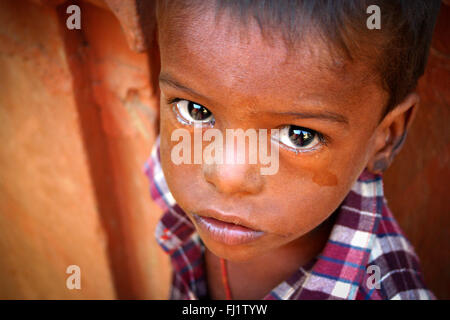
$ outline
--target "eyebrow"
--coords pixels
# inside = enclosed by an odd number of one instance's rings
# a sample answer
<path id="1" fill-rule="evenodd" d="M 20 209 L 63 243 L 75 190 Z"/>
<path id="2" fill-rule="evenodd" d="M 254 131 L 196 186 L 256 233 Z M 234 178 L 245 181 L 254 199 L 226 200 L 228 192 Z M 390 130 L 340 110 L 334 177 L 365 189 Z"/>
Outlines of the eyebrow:
<path id="1" fill-rule="evenodd" d="M 316 119 L 323 120 L 340 123 L 347 125 L 349 124 L 348 119 L 344 116 L 340 114 L 329 111 L 324 111 L 312 112 L 308 111 L 306 112 L 273 112 L 272 114 L 280 116 L 288 116 L 301 119 Z M 168 85 L 176 89 L 180 90 L 197 97 L 210 101 L 209 98 L 201 94 L 190 88 L 183 85 L 174 79 L 167 73 L 161 73 L 159 77 L 159 81 Z"/>
<path id="2" fill-rule="evenodd" d="M 290 116 L 295 118 L 306 119 L 318 119 L 323 120 L 340 123 L 347 125 L 349 124 L 348 120 L 345 116 L 329 111 L 308 112 L 310 111 L 306 112 L 275 112 L 274 114 L 282 116 Z"/>
<path id="3" fill-rule="evenodd" d="M 159 82 L 162 83 L 166 84 L 174 88 L 185 92 L 189 94 L 197 97 L 202 99 L 210 101 L 211 100 L 207 97 L 201 94 L 190 88 L 183 85 L 176 80 L 172 78 L 169 74 L 165 73 L 161 73 L 159 77 Z"/>

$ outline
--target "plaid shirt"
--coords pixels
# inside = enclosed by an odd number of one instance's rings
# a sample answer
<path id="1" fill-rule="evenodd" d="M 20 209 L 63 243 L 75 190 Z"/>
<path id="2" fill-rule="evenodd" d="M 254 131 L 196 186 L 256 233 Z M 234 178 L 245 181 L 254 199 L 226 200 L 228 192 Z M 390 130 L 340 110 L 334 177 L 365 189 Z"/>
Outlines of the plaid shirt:
<path id="1" fill-rule="evenodd" d="M 293 300 L 304 299 L 435 299 L 434 295 L 425 286 L 419 265 L 419 261 L 412 247 L 390 212 L 383 194 L 382 177 L 364 171 L 336 212 L 337 216 L 329 238 L 322 252 L 308 264 L 301 267 L 290 277 L 270 291 L 263 299 Z M 158 224 L 155 232 L 156 238 L 161 247 L 170 255 L 173 268 L 172 284 L 170 292 L 170 299 L 208 299 L 204 257 L 205 248 L 192 223 L 175 201 L 168 188 L 160 165 L 159 138 L 153 149 L 151 156 L 145 165 L 145 172 L 150 181 L 150 192 L 153 199 L 162 207 L 165 212 Z M 380 272 L 379 283 L 374 283 L 374 270 L 369 266 L 377 266 Z"/>

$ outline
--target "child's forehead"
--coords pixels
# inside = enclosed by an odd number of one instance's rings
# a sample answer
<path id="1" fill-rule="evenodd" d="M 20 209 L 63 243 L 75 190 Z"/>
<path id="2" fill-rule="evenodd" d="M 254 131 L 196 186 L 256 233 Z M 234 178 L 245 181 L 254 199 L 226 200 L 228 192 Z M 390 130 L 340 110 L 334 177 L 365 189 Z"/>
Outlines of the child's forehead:
<path id="1" fill-rule="evenodd" d="M 281 63 L 291 66 L 314 58 L 316 63 L 322 67 L 333 68 L 338 72 L 347 61 L 344 57 L 331 53 L 332 47 L 327 45 L 327 41 L 322 39 L 313 29 L 299 37 L 300 41 L 288 44 L 281 31 L 273 28 L 269 34 L 255 19 L 249 19 L 244 25 L 235 17 L 231 16 L 230 12 L 225 11 L 218 15 L 213 9 L 198 12 L 189 10 L 179 12 L 175 15 L 167 14 L 165 19 L 160 20 L 160 37 L 162 41 L 167 40 L 170 46 L 176 50 L 183 49 L 187 51 L 195 51 L 196 54 L 214 58 L 223 55 L 228 55 L 228 59 L 232 60 L 237 55 L 241 61 L 248 60 L 263 59 L 277 63 Z"/>
<path id="2" fill-rule="evenodd" d="M 375 76 L 363 63 L 350 62 L 330 51 L 330 47 L 313 32 L 305 34 L 302 41 L 289 47 L 281 36 L 274 33 L 271 40 L 261 34 L 261 30 L 255 21 L 249 22 L 244 28 L 232 17 L 226 14 L 221 15 L 219 19 L 213 10 L 202 10 L 201 13 L 189 12 L 179 13 L 171 19 L 170 15 L 161 21 L 160 32 L 161 59 L 163 71 L 197 87 L 219 88 L 232 94 L 243 92 L 249 96 L 276 98 L 282 92 L 285 97 L 292 100 L 301 96 L 314 98 L 319 97 L 337 102 L 351 99 L 352 95 L 356 94 L 367 85 L 373 84 Z"/>
<path id="3" fill-rule="evenodd" d="M 242 66 L 262 60 L 267 63 L 279 65 L 286 68 L 306 67 L 310 69 L 315 67 L 322 71 L 329 70 L 339 75 L 345 73 L 349 60 L 335 50 L 317 33 L 312 30 L 304 34 L 301 42 L 287 44 L 281 33 L 274 30 L 269 34 L 263 34 L 256 21 L 250 20 L 245 26 L 240 24 L 237 20 L 226 13 L 217 16 L 214 11 L 208 10 L 201 13 L 179 15 L 164 20 L 165 24 L 161 25 L 160 39 L 163 45 L 167 43 L 164 53 L 189 54 L 195 54 L 195 56 L 201 56 L 214 62 L 223 56 L 232 63 L 238 60 Z"/>

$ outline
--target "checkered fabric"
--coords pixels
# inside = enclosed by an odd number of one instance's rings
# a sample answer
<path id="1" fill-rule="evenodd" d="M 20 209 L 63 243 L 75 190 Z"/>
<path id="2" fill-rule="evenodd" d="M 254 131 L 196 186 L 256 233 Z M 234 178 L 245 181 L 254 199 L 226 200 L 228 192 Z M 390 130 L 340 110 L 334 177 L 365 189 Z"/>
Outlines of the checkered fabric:
<path id="1" fill-rule="evenodd" d="M 336 219 L 329 238 L 321 254 L 306 265 L 302 266 L 290 277 L 275 287 L 264 299 L 294 300 L 305 299 L 435 299 L 435 297 L 425 286 L 419 265 L 419 261 L 412 247 L 390 212 L 383 194 L 382 177 L 364 171 L 336 212 Z M 162 208 L 165 212 L 158 224 L 155 233 L 158 243 L 170 255 L 173 268 L 172 285 L 170 295 L 170 299 L 208 299 L 205 271 L 204 252 L 205 248 L 192 223 L 173 198 L 168 188 L 160 165 L 159 138 L 144 169 L 150 181 L 150 192 L 152 197 Z M 373 272 L 377 267 L 380 272 L 378 279 Z"/>

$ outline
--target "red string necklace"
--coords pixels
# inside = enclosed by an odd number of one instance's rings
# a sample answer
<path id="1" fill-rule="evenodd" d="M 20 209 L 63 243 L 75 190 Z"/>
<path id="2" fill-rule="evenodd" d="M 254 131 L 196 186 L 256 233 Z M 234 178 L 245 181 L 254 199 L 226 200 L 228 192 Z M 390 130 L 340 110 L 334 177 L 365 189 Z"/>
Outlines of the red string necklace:
<path id="1" fill-rule="evenodd" d="M 221 267 L 222 277 L 222 282 L 225 290 L 226 296 L 226 300 L 232 300 L 231 290 L 230 288 L 227 271 L 226 262 L 223 258 L 220 258 Z"/>

